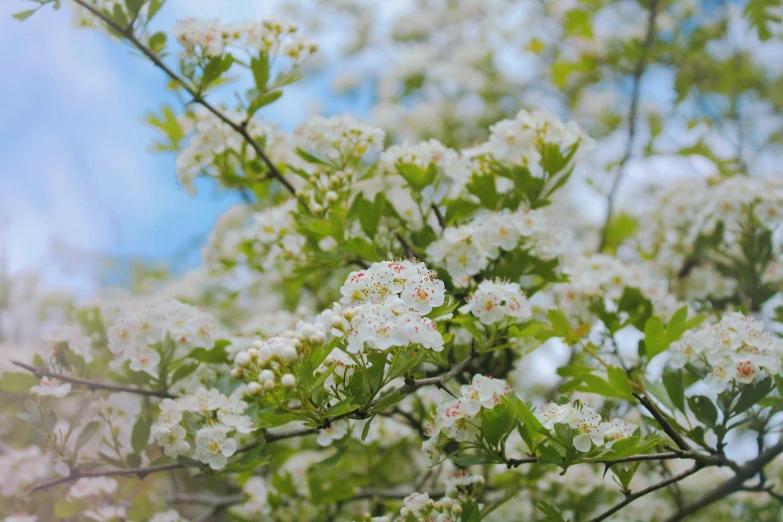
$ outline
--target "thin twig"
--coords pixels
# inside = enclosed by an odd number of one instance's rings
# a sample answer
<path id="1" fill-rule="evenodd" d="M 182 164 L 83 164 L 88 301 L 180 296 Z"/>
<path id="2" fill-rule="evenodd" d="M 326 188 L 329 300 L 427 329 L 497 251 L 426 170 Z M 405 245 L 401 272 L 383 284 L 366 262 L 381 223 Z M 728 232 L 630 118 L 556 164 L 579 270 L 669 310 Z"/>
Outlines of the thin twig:
<path id="1" fill-rule="evenodd" d="M 666 452 L 668 453 L 643 454 L 613 459 L 586 459 L 574 464 L 595 464 L 599 463 L 609 466 L 620 463 L 642 461 L 658 461 L 678 459 L 693 459 L 688 453 L 674 452 Z M 512 468 L 517 467 L 523 464 L 532 463 L 538 463 L 539 457 L 526 457 L 519 459 L 509 459 L 507 462 L 507 467 Z"/>
<path id="2" fill-rule="evenodd" d="M 185 493 L 172 496 L 169 500 L 170 503 L 177 503 L 196 504 L 214 506 L 223 506 L 235 504 L 242 502 L 245 498 L 243 494 L 219 496 L 206 493 L 204 494 L 183 494 Z"/>
<path id="3" fill-rule="evenodd" d="M 437 204 L 433 203 L 431 207 L 433 211 L 442 230 L 444 230 L 448 227 L 446 221 Z"/>
<path id="4" fill-rule="evenodd" d="M 598 251 L 602 251 L 606 245 L 608 230 L 613 215 L 615 200 L 623 177 L 625 173 L 625 168 L 633 153 L 636 130 L 636 122 L 639 104 L 641 88 L 641 80 L 648 63 L 650 51 L 655 41 L 658 0 L 650 0 L 647 30 L 642 50 L 633 72 L 633 83 L 630 108 L 628 118 L 628 135 L 624 154 L 618 165 L 618 171 L 611 186 L 607 202 L 607 210 L 601 234 Z"/>
<path id="5" fill-rule="evenodd" d="M 693 503 L 687 506 L 668 519 L 667 522 L 674 522 L 679 521 L 716 502 L 738 491 L 742 490 L 744 486 L 744 482 L 750 479 L 756 475 L 768 464 L 783 452 L 783 439 L 775 445 L 768 448 L 755 459 L 742 466 L 738 467 L 735 476 L 725 482 L 707 493 Z"/>
<path id="6" fill-rule="evenodd" d="M 692 449 L 690 445 L 673 427 L 658 408 L 649 397 L 634 393 L 634 395 L 639 401 L 650 413 L 661 426 L 665 433 L 673 440 L 680 450 L 688 452 Z"/>
<path id="7" fill-rule="evenodd" d="M 618 511 L 639 498 L 665 487 L 680 481 L 697 472 L 703 468 L 699 463 L 693 467 L 677 475 L 671 477 L 639 491 L 635 493 L 628 495 L 625 499 L 606 511 L 596 517 L 586 522 L 599 522 L 608 518 Z"/>
<path id="8" fill-rule="evenodd" d="M 269 171 L 269 177 L 276 179 L 309 210 L 305 202 L 297 195 L 295 187 L 285 178 L 259 144 L 249 133 L 246 127 L 233 121 L 204 98 L 202 94 L 191 86 L 182 78 L 165 64 L 158 55 L 138 39 L 134 33 L 132 26 L 122 27 L 101 11 L 83 0 L 73 0 L 79 5 L 86 9 L 102 21 L 113 30 L 124 37 L 156 66 L 165 72 L 173 81 L 181 86 L 192 96 L 194 102 L 198 103 L 242 136 L 267 167 Z"/>
<path id="9" fill-rule="evenodd" d="M 28 490 L 32 493 L 59 485 L 75 481 L 81 478 L 89 478 L 107 476 L 116 476 L 135 475 L 142 479 L 148 475 L 157 472 L 178 469 L 186 467 L 186 465 L 181 463 L 171 463 L 162 465 L 147 467 L 123 468 L 118 468 L 103 470 L 87 471 L 83 471 L 77 468 L 72 469 L 70 475 L 41 482 L 33 486 Z M 265 433 L 264 439 L 252 442 L 238 448 L 236 453 L 242 453 L 250 450 L 265 442 L 272 442 L 296 437 L 310 435 L 316 431 L 304 429 L 282 434 L 271 434 Z"/>
<path id="10" fill-rule="evenodd" d="M 177 398 L 177 395 L 165 391 L 149 390 L 131 386 L 125 386 L 93 381 L 70 376 L 54 372 L 42 367 L 38 367 L 26 364 L 19 361 L 10 361 L 15 365 L 32 373 L 38 378 L 48 377 L 67 382 L 84 386 L 93 391 L 100 389 L 104 390 L 120 392 L 127 392 L 144 396 L 164 398 Z"/>
<path id="11" fill-rule="evenodd" d="M 475 354 L 471 354 L 462 361 L 447 372 L 438 376 L 427 378 L 417 380 L 413 379 L 398 388 L 390 394 L 375 400 L 369 405 L 372 407 L 381 401 L 386 399 L 394 395 L 405 395 L 421 387 L 430 385 L 441 386 L 445 387 L 447 381 L 459 374 L 465 369 L 475 356 Z"/>

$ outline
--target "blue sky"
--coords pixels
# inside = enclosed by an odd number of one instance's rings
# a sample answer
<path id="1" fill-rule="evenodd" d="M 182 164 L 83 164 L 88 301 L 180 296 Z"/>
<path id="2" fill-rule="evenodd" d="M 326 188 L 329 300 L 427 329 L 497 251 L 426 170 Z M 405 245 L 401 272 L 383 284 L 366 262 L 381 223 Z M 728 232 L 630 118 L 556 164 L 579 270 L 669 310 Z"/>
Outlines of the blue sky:
<path id="1" fill-rule="evenodd" d="M 203 183 L 197 196 L 192 197 L 178 187 L 174 171 L 174 156 L 149 153 L 149 147 L 157 134 L 141 120 L 146 113 L 174 100 L 166 96 L 163 74 L 142 58 L 132 55 L 126 46 L 110 40 L 98 31 L 72 29 L 69 9 L 43 9 L 22 24 L 10 15 L 26 8 L 25 1 L 11 0 L 0 3 L 0 108 L 4 123 L 0 128 L 0 152 L 4 159 L 0 179 L 0 244 L 13 272 L 32 268 L 54 272 L 52 241 L 59 241 L 79 251 L 98 251 L 160 259 L 168 258 L 190 245 L 198 245 L 218 214 L 235 200 L 235 196 Z M 273 14 L 273 2 L 200 0 L 170 0 L 155 23 L 169 29 L 176 20 L 187 16 L 217 16 L 230 21 Z M 289 126 L 306 115 L 302 89 L 291 89 L 268 116 Z"/>

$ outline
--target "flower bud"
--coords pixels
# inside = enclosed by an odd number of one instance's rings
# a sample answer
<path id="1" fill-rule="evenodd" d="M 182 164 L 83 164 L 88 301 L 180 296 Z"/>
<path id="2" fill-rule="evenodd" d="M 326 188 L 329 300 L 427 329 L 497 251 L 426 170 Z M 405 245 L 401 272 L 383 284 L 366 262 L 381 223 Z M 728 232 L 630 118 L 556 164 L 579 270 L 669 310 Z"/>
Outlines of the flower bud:
<path id="1" fill-rule="evenodd" d="M 325 200 L 330 203 L 333 202 L 338 201 L 339 197 L 337 193 L 333 191 L 328 191 L 325 195 Z"/>
<path id="2" fill-rule="evenodd" d="M 293 362 L 297 360 L 299 355 L 297 350 L 292 346 L 286 346 L 280 351 L 280 356 L 284 361 L 289 362 Z"/>
<path id="3" fill-rule="evenodd" d="M 250 353 L 243 351 L 238 353 L 237 353 L 234 359 L 234 364 L 241 367 L 245 367 L 250 362 L 251 358 Z"/>
<path id="4" fill-rule="evenodd" d="M 452 507 L 452 513 L 453 513 L 458 516 L 462 513 L 462 509 L 461 505 L 457 504 Z"/>
<path id="5" fill-rule="evenodd" d="M 258 349 L 254 348 L 249 348 L 247 351 L 249 355 L 250 355 L 252 360 L 256 360 L 258 357 L 259 352 Z"/>
<path id="6" fill-rule="evenodd" d="M 257 394 L 261 392 L 263 388 L 259 383 L 255 382 L 250 382 L 248 385 L 248 393 L 253 395 Z"/>
<path id="7" fill-rule="evenodd" d="M 270 382 L 274 382 L 275 377 L 273 371 L 268 369 L 264 369 L 259 373 L 258 378 L 258 382 L 265 384 L 265 383 Z"/>
<path id="8" fill-rule="evenodd" d="M 242 378 L 244 374 L 243 370 L 240 368 L 233 368 L 230 372 L 231 377 L 238 379 Z"/>
<path id="9" fill-rule="evenodd" d="M 296 382 L 294 375 L 290 374 L 284 374 L 281 379 L 281 384 L 286 388 L 291 388 L 295 386 Z"/>
<path id="10" fill-rule="evenodd" d="M 274 380 L 265 381 L 263 385 L 265 390 L 270 391 L 274 390 L 276 385 Z"/>

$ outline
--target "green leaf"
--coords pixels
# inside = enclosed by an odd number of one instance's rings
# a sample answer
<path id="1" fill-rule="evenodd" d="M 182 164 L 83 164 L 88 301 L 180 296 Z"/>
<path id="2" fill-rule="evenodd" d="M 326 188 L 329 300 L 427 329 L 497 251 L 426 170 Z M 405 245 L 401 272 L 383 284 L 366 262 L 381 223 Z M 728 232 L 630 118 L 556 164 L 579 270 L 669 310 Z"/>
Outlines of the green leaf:
<path id="1" fill-rule="evenodd" d="M 27 10 L 15 13 L 12 16 L 16 19 L 20 21 L 24 21 L 25 20 L 35 13 L 37 9 L 30 9 L 32 10 Z"/>
<path id="2" fill-rule="evenodd" d="M 702 396 L 696 396 L 688 398 L 688 403 L 690 407 L 697 419 L 708 426 L 713 427 L 715 426 L 717 420 L 718 414 L 717 408 L 709 398 Z"/>
<path id="3" fill-rule="evenodd" d="M 250 66 L 256 86 L 261 93 L 265 92 L 267 90 L 266 85 L 269 79 L 270 68 L 269 65 L 269 58 L 268 53 L 262 50 L 257 58 L 253 58 L 251 61 Z"/>
<path id="4" fill-rule="evenodd" d="M 535 416 L 528 406 L 517 396 L 512 394 L 500 398 L 502 403 L 507 405 L 520 421 L 522 421 L 528 429 L 542 435 L 549 437 L 550 433 Z"/>
<path id="5" fill-rule="evenodd" d="M 545 502 L 538 503 L 538 509 L 543 513 L 545 517 L 541 522 L 570 522 L 562 517 L 557 509 L 550 505 Z"/>
<path id="6" fill-rule="evenodd" d="M 753 406 L 757 404 L 773 390 L 773 382 L 771 378 L 768 377 L 753 384 L 748 384 L 743 386 L 738 400 L 733 409 L 733 414 L 737 415 L 744 412 Z"/>
<path id="7" fill-rule="evenodd" d="M 156 53 L 160 53 L 164 48 L 167 41 L 167 37 L 166 33 L 162 32 L 158 32 L 149 37 L 148 45 L 152 51 Z"/>
<path id="8" fill-rule="evenodd" d="M 145 450 L 149 441 L 152 421 L 152 418 L 148 410 L 144 410 L 139 416 L 134 425 L 131 434 L 131 445 L 134 452 L 140 454 Z"/>
<path id="9" fill-rule="evenodd" d="M 214 345 L 212 349 L 198 348 L 193 349 L 187 356 L 190 358 L 201 362 L 219 364 L 229 363 L 229 357 L 226 351 L 225 347 L 231 344 L 227 341 L 219 340 Z"/>
<path id="10" fill-rule="evenodd" d="M 677 310 L 671 318 L 666 326 L 666 337 L 669 344 L 670 344 L 680 339 L 683 334 L 688 328 L 687 322 L 688 316 L 688 306 L 686 305 Z"/>
<path id="11" fill-rule="evenodd" d="M 413 190 L 420 191 L 433 182 L 437 173 L 437 165 L 431 162 L 426 169 L 410 163 L 398 163 L 396 166 L 397 171 L 407 182 Z"/>
<path id="12" fill-rule="evenodd" d="M 629 381 L 628 375 L 626 373 L 622 368 L 612 366 L 607 369 L 607 373 L 610 383 L 620 396 L 625 396 L 628 400 L 633 400 L 633 390 Z"/>
<path id="13" fill-rule="evenodd" d="M 668 344 L 665 331 L 661 319 L 656 316 L 652 316 L 647 322 L 644 329 L 645 337 L 645 347 L 648 358 L 652 359 L 656 355 L 660 354 L 668 348 Z"/>
<path id="14" fill-rule="evenodd" d="M 170 383 L 172 384 L 177 382 L 191 374 L 198 368 L 200 362 L 194 362 L 187 364 L 182 364 L 177 368 L 173 374 L 170 379 Z"/>
<path id="15" fill-rule="evenodd" d="M 98 431 L 101 427 L 101 422 L 96 420 L 97 421 L 92 421 L 85 425 L 81 432 L 77 438 L 74 448 L 74 452 L 78 452 Z"/>
<path id="16" fill-rule="evenodd" d="M 506 404 L 500 404 L 489 410 L 484 411 L 482 417 L 482 429 L 485 440 L 493 447 L 497 447 L 500 443 L 515 428 L 515 414 Z"/>
<path id="17" fill-rule="evenodd" d="M 685 389 L 682 371 L 668 371 L 668 370 L 663 373 L 662 380 L 665 388 L 669 397 L 676 408 L 684 412 L 685 410 Z"/>
<path id="18" fill-rule="evenodd" d="M 500 196 L 497 192 L 495 178 L 494 174 L 481 174 L 473 173 L 471 180 L 466 186 L 469 192 L 478 197 L 482 205 L 487 208 L 493 210 L 498 208 L 500 201 Z"/>
<path id="19" fill-rule="evenodd" d="M 28 393 L 31 387 L 39 384 L 39 380 L 31 374 L 22 372 L 5 372 L 0 379 L 0 390 L 15 393 Z"/>

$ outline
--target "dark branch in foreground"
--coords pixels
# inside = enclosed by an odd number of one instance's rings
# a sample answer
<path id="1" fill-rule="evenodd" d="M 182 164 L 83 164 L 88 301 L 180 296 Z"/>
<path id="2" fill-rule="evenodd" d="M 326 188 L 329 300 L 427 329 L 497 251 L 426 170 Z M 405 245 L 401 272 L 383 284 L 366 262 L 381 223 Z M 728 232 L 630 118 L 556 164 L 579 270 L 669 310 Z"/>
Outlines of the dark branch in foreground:
<path id="1" fill-rule="evenodd" d="M 668 519 L 667 522 L 675 522 L 683 519 L 712 504 L 736 492 L 744 489 L 744 483 L 758 474 L 768 464 L 781 453 L 783 453 L 783 440 L 763 452 L 755 459 L 750 461 L 744 465 L 739 467 L 734 477 L 733 477 L 709 492 Z"/>
<path id="2" fill-rule="evenodd" d="M 693 467 L 677 475 L 671 477 L 639 491 L 629 495 L 622 501 L 598 516 L 587 521 L 588 522 L 599 522 L 608 518 L 629 504 L 638 499 L 660 489 L 676 483 L 701 470 L 703 466 L 698 464 Z"/>
<path id="3" fill-rule="evenodd" d="M 169 398 L 173 399 L 178 397 L 177 395 L 164 391 L 149 390 L 131 386 L 118 385 L 87 380 L 54 372 L 42 367 L 37 367 L 17 361 L 10 361 L 15 365 L 28 371 L 40 379 L 44 377 L 54 378 L 60 381 L 71 383 L 86 387 L 92 391 L 99 390 L 105 390 L 119 392 L 127 392 L 144 396 L 165 398 Z"/>

